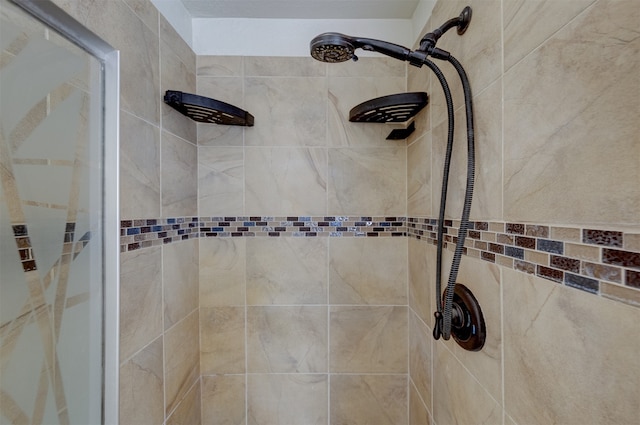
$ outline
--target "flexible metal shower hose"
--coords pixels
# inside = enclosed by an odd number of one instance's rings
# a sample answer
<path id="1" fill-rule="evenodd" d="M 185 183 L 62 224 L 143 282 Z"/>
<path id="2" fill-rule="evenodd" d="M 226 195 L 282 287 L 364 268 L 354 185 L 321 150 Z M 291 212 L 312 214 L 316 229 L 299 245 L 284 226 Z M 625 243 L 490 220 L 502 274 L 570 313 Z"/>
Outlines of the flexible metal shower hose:
<path id="1" fill-rule="evenodd" d="M 463 250 L 469 226 L 469 220 L 474 187 L 475 169 L 474 121 L 471 89 L 467 75 L 461 64 L 452 55 L 447 55 L 446 60 L 450 62 L 459 74 L 463 88 L 465 105 L 467 132 L 467 145 L 468 149 L 467 162 L 467 178 L 464 202 L 455 250 L 445 294 L 444 306 L 440 299 L 441 295 L 442 259 L 444 222 L 450 165 L 453 145 L 454 127 L 454 119 L 453 102 L 448 84 L 441 70 L 432 62 L 425 58 L 424 62 L 436 75 L 444 91 L 449 121 L 447 144 L 443 174 L 443 179 L 438 223 L 436 277 L 437 306 L 436 321 L 433 332 L 435 338 L 437 339 L 441 336 L 447 341 L 451 334 L 453 296 Z"/>

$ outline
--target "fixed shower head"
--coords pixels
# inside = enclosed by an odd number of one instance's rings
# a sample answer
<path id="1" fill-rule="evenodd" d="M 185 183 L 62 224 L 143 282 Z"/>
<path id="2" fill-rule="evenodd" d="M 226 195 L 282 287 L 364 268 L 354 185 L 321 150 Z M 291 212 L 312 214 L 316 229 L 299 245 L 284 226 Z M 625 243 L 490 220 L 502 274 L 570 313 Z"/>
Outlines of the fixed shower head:
<path id="1" fill-rule="evenodd" d="M 380 40 L 348 36 L 343 34 L 330 32 L 321 34 L 317 36 L 311 41 L 310 46 L 311 56 L 315 59 L 324 62 L 334 63 L 341 62 L 351 59 L 357 60 L 357 56 L 354 53 L 357 48 L 361 48 L 367 51 L 374 51 L 401 60 L 409 60 L 412 53 L 411 50 L 399 45 Z"/>

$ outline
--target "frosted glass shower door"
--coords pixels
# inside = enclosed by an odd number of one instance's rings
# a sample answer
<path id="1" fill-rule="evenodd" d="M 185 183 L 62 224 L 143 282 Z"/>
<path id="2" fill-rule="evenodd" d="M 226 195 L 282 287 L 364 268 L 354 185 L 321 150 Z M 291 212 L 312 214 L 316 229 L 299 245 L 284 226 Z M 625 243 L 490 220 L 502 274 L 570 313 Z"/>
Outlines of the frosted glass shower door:
<path id="1" fill-rule="evenodd" d="M 104 367 L 105 209 L 104 195 L 105 85 L 103 62 L 7 0 L 0 0 L 0 371 L 0 424 L 99 424 L 103 422 Z"/>

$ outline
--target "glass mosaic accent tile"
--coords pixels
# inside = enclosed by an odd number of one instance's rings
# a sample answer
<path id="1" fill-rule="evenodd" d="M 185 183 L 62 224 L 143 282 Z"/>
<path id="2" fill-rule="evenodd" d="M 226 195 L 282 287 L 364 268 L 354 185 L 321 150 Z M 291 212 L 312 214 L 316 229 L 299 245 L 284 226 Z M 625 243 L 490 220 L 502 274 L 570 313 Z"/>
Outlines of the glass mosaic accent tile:
<path id="1" fill-rule="evenodd" d="M 617 249 L 625 246 L 625 237 L 630 241 L 638 240 L 639 234 L 607 230 L 574 228 L 532 224 L 478 221 L 471 223 L 464 245 L 463 254 L 546 279 L 591 293 L 640 307 L 640 252 L 633 249 Z M 331 238 L 354 237 L 410 237 L 435 245 L 437 241 L 438 220 L 426 217 L 380 217 L 364 216 L 221 216 L 158 218 L 121 220 L 121 252 L 129 251 L 196 238 L 235 238 L 326 237 Z M 445 248 L 453 252 L 458 239 L 460 220 L 446 220 L 443 232 Z M 15 228 L 17 246 L 27 245 L 23 228 Z"/>

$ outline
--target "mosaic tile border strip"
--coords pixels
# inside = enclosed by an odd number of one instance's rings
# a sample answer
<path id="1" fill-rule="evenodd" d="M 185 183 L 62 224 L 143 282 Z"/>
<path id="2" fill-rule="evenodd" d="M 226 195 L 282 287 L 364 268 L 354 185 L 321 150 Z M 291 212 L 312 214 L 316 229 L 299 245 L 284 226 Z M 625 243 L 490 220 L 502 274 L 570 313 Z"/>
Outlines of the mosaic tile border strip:
<path id="1" fill-rule="evenodd" d="M 477 221 L 471 223 L 465 243 L 464 254 L 578 289 L 640 307 L 640 234 L 587 228 L 569 227 L 517 223 Z M 424 240 L 435 245 L 437 241 L 437 220 L 426 218 L 410 218 L 406 219 L 408 237 Z M 445 220 L 444 240 L 446 248 L 454 251 L 460 222 L 456 220 Z"/>
<path id="2" fill-rule="evenodd" d="M 589 228 L 502 222 L 475 221 L 471 223 L 463 254 L 591 293 L 640 307 L 640 234 Z M 121 253 L 195 238 L 219 237 L 410 237 L 436 245 L 437 220 L 430 218 L 408 217 L 341 216 L 223 216 L 217 217 L 185 217 L 158 219 L 121 220 Z M 445 220 L 445 247 L 453 252 L 457 239 L 459 220 Z"/>
<path id="3" fill-rule="evenodd" d="M 227 216 L 225 217 L 186 217 L 159 219 L 121 220 L 120 245 L 123 252 L 200 237 L 370 237 L 406 237 L 406 217 L 339 216 Z"/>

